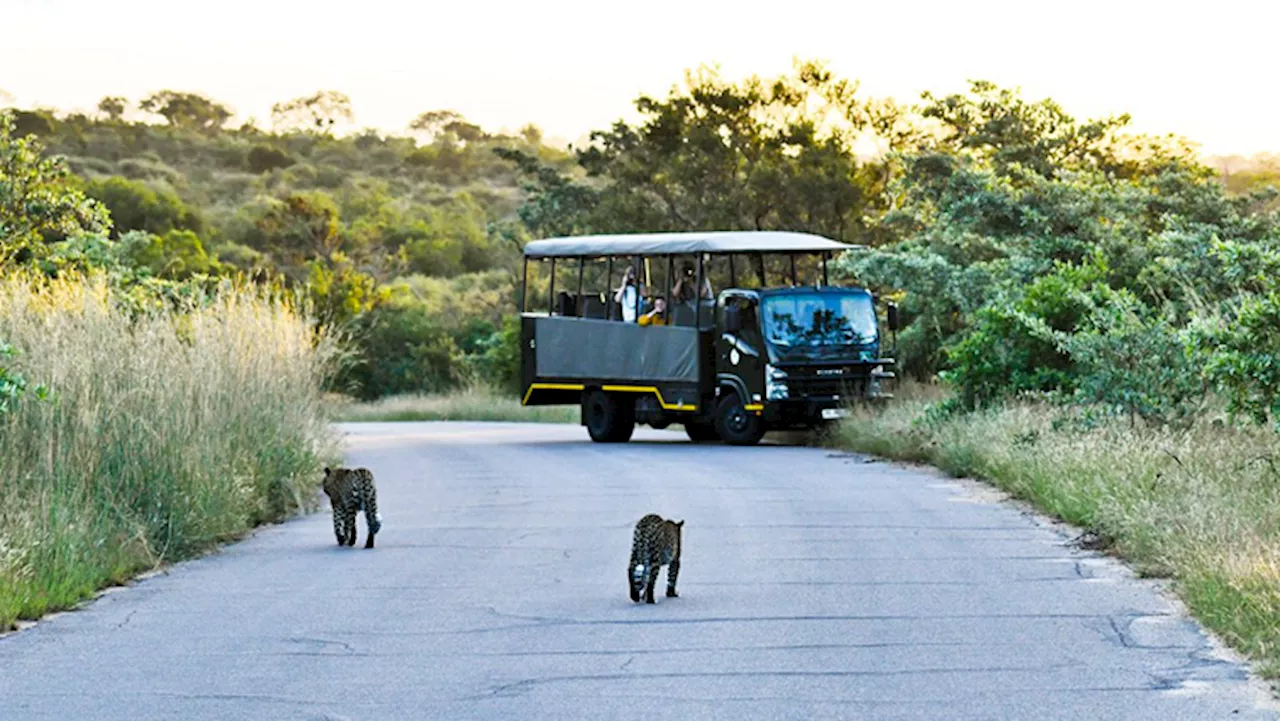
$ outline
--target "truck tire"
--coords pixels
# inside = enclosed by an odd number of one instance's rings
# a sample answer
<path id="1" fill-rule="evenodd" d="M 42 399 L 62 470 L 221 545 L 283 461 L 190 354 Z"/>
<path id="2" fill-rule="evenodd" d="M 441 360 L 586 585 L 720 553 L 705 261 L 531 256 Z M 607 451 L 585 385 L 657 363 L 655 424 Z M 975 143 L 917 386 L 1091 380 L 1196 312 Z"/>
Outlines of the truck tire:
<path id="1" fill-rule="evenodd" d="M 765 431 L 761 417 L 745 409 L 743 402 L 736 392 L 730 392 L 722 397 L 716 408 L 715 427 L 721 439 L 730 445 L 755 445 L 761 440 Z"/>
<path id="2" fill-rule="evenodd" d="M 634 412 L 634 404 L 629 399 L 594 389 L 586 395 L 583 402 L 583 417 L 592 441 L 613 443 L 629 441 L 635 429 Z"/>
<path id="3" fill-rule="evenodd" d="M 691 441 L 696 443 L 713 442 L 720 440 L 715 428 L 712 424 L 704 423 L 685 422 L 684 427 L 687 435 Z"/>

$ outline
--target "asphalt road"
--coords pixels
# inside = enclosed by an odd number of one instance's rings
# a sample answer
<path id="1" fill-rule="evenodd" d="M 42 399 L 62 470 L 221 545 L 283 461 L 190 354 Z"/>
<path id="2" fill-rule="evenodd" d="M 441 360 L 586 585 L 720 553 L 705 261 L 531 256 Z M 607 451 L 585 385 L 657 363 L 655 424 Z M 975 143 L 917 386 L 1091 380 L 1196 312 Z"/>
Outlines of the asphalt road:
<path id="1" fill-rule="evenodd" d="M 349 464 L 369 466 L 377 476 L 384 526 L 375 550 L 365 551 L 363 518 L 354 550 L 335 546 L 328 511 L 265 530 L 210 557 L 185 564 L 0 640 L 0 719 L 48 719 L 659 719 L 1272 719 L 1267 693 L 1229 660 L 1149 582 L 1135 580 L 1114 562 L 1066 546 L 1066 534 L 1008 505 L 995 503 L 937 475 L 810 448 L 694 446 L 677 433 L 642 431 L 626 446 L 591 445 L 582 428 L 485 424 L 365 424 L 348 426 Z M 686 520 L 679 598 L 634 606 L 627 597 L 626 569 L 633 524 L 648 511 Z"/>

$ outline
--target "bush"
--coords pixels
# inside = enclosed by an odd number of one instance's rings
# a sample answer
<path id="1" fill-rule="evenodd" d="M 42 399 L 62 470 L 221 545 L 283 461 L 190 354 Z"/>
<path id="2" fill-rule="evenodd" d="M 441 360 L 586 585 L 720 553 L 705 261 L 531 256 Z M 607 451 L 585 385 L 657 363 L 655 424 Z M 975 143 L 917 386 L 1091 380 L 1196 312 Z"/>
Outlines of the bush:
<path id="1" fill-rule="evenodd" d="M 116 176 L 103 179 L 86 181 L 85 192 L 89 197 L 99 200 L 109 210 L 114 226 L 113 238 L 129 231 L 138 230 L 160 235 L 176 229 L 182 229 L 200 232 L 204 224 L 198 213 L 187 206 L 173 191 L 144 182 Z"/>
<path id="2" fill-rule="evenodd" d="M 505 318 L 501 329 L 491 334 L 476 346 L 474 354 L 467 357 L 474 377 L 485 379 L 493 392 L 511 397 L 518 397 L 521 388 L 520 369 L 520 319 L 516 315 Z"/>
<path id="3" fill-rule="evenodd" d="M 1266 294 L 1244 298 L 1233 321 L 1201 319 L 1192 329 L 1193 336 L 1200 347 L 1208 349 L 1209 358 L 1205 373 L 1227 396 L 1230 412 L 1243 414 L 1258 424 L 1273 423 L 1280 431 L 1280 292 L 1271 292 Z"/>
<path id="4" fill-rule="evenodd" d="M 184 279 L 196 275 L 217 273 L 220 269 L 220 264 L 206 253 L 198 236 L 191 231 L 173 229 L 160 236 L 141 232 L 126 233 L 121 239 L 122 257 L 135 268 L 144 269 L 154 276 L 163 278 Z"/>
<path id="5" fill-rule="evenodd" d="M 1016 394 L 1028 392 L 1074 392 L 1077 379 L 1076 364 L 1063 344 L 1070 334 L 1079 329 L 1106 290 L 1096 285 L 1097 275 L 1089 268 L 1062 265 L 1056 273 L 1039 278 L 1028 286 L 1016 288 L 1002 294 L 975 314 L 971 328 L 960 341 L 948 350 L 949 369 L 943 376 L 957 387 L 961 401 L 968 408 L 980 407 Z"/>
<path id="6" fill-rule="evenodd" d="M 448 332 L 420 304 L 384 303 L 361 315 L 354 324 L 352 332 L 353 359 L 337 380 L 338 389 L 367 401 L 388 395 L 411 393 L 442 393 L 457 387 L 464 378 L 463 355 Z"/>
<path id="7" fill-rule="evenodd" d="M 1087 328 L 1071 336 L 1064 344 L 1079 372 L 1075 401 L 1099 406 L 1116 414 L 1159 424 L 1185 425 L 1192 422 L 1205 405 L 1208 388 L 1202 372 L 1203 356 L 1169 320 L 1154 313 L 1130 295 L 1116 293 L 1107 304 L 1096 309 L 1089 319 Z"/>
<path id="8" fill-rule="evenodd" d="M 255 144 L 248 154 L 246 160 L 249 171 L 260 174 L 275 169 L 282 169 L 292 166 L 296 161 L 283 151 L 271 146 L 260 144 Z"/>

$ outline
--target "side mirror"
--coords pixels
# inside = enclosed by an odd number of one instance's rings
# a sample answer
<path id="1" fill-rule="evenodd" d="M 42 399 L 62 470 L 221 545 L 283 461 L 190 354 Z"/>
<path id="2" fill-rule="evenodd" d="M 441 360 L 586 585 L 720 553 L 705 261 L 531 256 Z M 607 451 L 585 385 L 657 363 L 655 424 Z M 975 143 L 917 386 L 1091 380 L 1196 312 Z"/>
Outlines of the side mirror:
<path id="1" fill-rule="evenodd" d="M 900 329 L 900 324 L 898 312 L 898 307 L 896 303 L 890 302 L 887 306 L 887 318 L 889 329 L 895 332 Z"/>
<path id="2" fill-rule="evenodd" d="M 740 309 L 736 306 L 730 305 L 724 308 L 724 324 L 726 332 L 737 333 L 742 330 L 742 321 Z"/>

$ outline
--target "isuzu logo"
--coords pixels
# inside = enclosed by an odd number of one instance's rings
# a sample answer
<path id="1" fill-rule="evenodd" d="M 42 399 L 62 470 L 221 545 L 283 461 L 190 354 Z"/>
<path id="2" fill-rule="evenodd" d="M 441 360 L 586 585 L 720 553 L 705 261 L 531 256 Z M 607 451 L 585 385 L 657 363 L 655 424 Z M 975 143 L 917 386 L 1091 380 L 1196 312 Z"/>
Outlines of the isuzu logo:
<path id="1" fill-rule="evenodd" d="M 834 375 L 840 375 L 843 373 L 843 369 L 820 369 L 816 371 L 817 375 L 827 376 Z"/>

